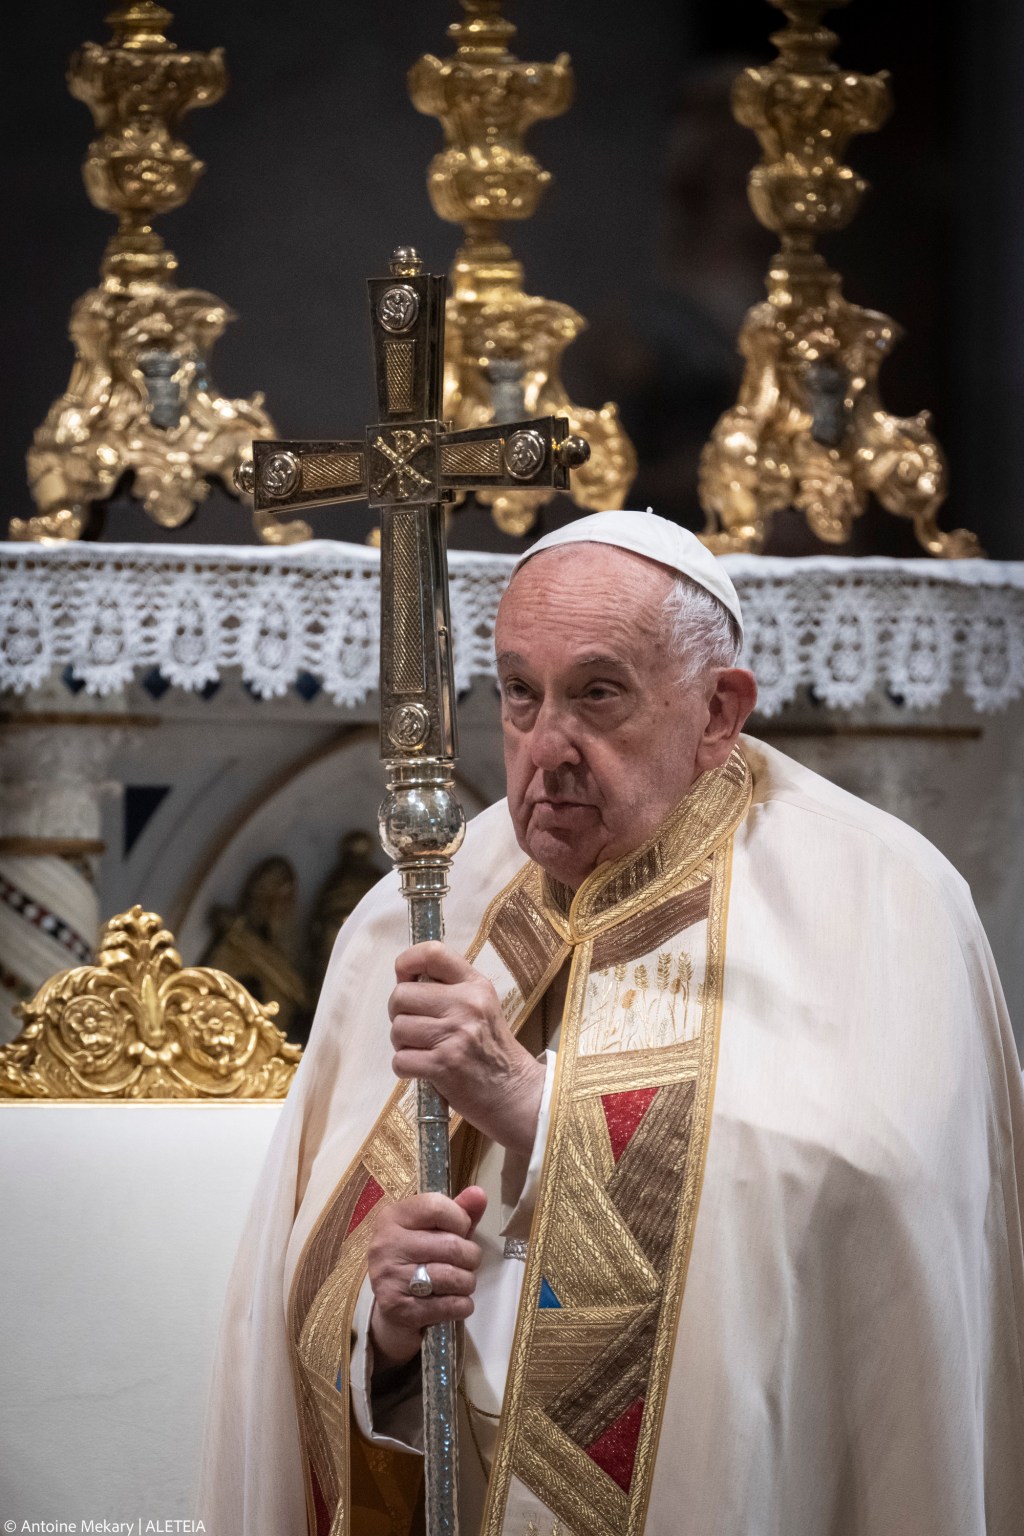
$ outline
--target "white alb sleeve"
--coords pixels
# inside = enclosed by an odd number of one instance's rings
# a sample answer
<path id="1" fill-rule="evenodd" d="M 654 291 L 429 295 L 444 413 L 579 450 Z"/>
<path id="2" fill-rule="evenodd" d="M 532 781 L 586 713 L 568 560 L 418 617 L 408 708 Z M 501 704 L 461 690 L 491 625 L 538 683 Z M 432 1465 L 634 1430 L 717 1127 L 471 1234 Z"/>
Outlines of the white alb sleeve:
<path id="1" fill-rule="evenodd" d="M 528 1238 L 539 1187 L 549 1126 L 551 1101 L 557 1052 L 549 1048 L 545 1053 L 545 1078 L 534 1140 L 529 1158 L 506 1151 L 502 1169 L 501 1186 L 502 1203 L 500 1236 L 522 1239 Z"/>
<path id="2" fill-rule="evenodd" d="M 365 1439 L 395 1449 L 422 1454 L 423 1432 L 420 1361 L 417 1355 L 407 1371 L 396 1371 L 394 1386 L 372 1391 L 372 1379 L 374 1366 L 373 1349 L 370 1337 L 370 1322 L 374 1301 L 372 1287 L 367 1276 L 360 1291 L 353 1317 L 354 1340 L 351 1357 L 351 1405 L 358 1429 Z"/>

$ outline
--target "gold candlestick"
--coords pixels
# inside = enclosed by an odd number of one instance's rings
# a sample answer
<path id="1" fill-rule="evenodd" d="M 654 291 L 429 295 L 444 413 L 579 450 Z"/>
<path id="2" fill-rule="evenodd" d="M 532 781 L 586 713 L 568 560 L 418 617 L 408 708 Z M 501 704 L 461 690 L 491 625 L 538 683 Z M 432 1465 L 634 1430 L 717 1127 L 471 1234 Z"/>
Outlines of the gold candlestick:
<path id="1" fill-rule="evenodd" d="M 253 437 L 273 436 L 275 430 L 258 394 L 246 400 L 219 396 L 207 373 L 210 350 L 234 314 L 209 292 L 175 287 L 176 259 L 152 227 L 154 217 L 184 204 L 205 167 L 174 133 L 187 110 L 218 101 L 227 85 L 222 51 L 181 52 L 164 35 L 173 15 L 151 0 L 122 5 L 107 18 L 114 34 L 108 46 L 86 43 L 71 60 L 67 82 L 73 95 L 90 107 L 99 132 L 89 149 L 82 173 L 90 200 L 120 220 L 102 259 L 101 284 L 76 301 L 69 325 L 76 358 L 69 384 L 35 434 L 27 459 L 29 483 L 39 513 L 10 523 L 10 538 L 51 543 L 78 538 L 85 531 L 92 506 L 110 497 L 128 471 L 134 475 L 132 494 L 156 522 L 171 529 L 185 523 L 208 492 L 208 478 L 219 477 L 229 488 Z M 256 518 L 260 536 L 276 544 L 310 536 L 306 523 L 275 525 L 271 519 Z"/>
<path id="2" fill-rule="evenodd" d="M 451 296 L 448 301 L 443 414 L 459 428 L 473 428 L 526 415 L 567 416 L 571 432 L 588 440 L 592 456 L 573 476 L 572 500 L 589 511 L 620 508 L 636 473 L 636 454 L 611 403 L 597 411 L 571 403 L 559 374 L 561 355 L 587 323 L 571 306 L 524 293 L 524 269 L 500 234 L 503 222 L 531 218 L 551 177 L 525 148 L 523 135 L 533 122 L 563 114 L 572 100 L 573 79 L 567 54 L 549 64 L 520 62 L 508 49 L 517 29 L 500 15 L 500 0 L 459 0 L 466 17 L 448 28 L 457 52 L 445 61 L 428 54 L 417 61 L 408 75 L 413 105 L 442 122 L 447 145 L 432 161 L 428 175 L 428 193 L 440 218 L 463 225 L 464 241 L 451 268 Z M 503 532 L 521 536 L 531 528 L 552 490 L 477 491 Z"/>
<path id="3" fill-rule="evenodd" d="M 803 511 L 812 530 L 827 543 L 846 543 L 870 493 L 891 513 L 912 520 L 918 540 L 932 554 L 949 558 L 981 555 L 977 537 L 963 529 L 943 533 L 935 520 L 947 493 L 947 468 L 926 411 L 900 419 L 882 407 L 876 386 L 879 368 L 901 333 L 890 317 L 850 304 L 841 293 L 841 280 L 814 248 L 817 237 L 846 226 L 857 209 L 868 184 L 841 160 L 853 135 L 879 129 L 891 109 L 888 76 L 841 71 L 830 57 L 838 37 L 820 23 L 821 14 L 849 0 L 768 0 L 784 12 L 788 26 L 772 38 L 780 57 L 765 67 L 747 69 L 734 82 L 733 110 L 738 122 L 755 130 L 764 154 L 748 180 L 751 204 L 760 223 L 780 234 L 780 247 L 767 276 L 768 299 L 750 310 L 741 329 L 738 348 L 747 362 L 737 405 L 721 416 L 702 454 L 698 489 L 706 518 L 704 542 L 717 552 L 761 551 L 774 513 L 792 504 Z"/>

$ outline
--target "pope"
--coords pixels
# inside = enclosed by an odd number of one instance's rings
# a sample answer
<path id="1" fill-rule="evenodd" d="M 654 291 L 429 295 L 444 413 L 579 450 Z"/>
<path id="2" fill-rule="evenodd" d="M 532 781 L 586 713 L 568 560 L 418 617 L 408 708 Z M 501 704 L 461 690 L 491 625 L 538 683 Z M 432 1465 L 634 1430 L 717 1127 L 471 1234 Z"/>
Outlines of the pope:
<path id="1" fill-rule="evenodd" d="M 421 1527 L 421 1330 L 442 1318 L 461 1323 L 462 1527 L 474 1536 L 670 1536 L 1009 1536 L 1024 1529 L 1024 1091 L 997 976 L 965 883 L 922 837 L 740 732 L 757 699 L 753 674 L 738 665 L 743 616 L 727 573 L 693 536 L 652 514 L 607 512 L 544 537 L 519 561 L 500 607 L 495 633 L 509 799 L 475 818 L 453 868 L 446 943 L 404 948 L 405 907 L 392 876 L 372 891 L 341 930 L 308 1048 L 277 1132 L 232 1279 L 215 1377 L 200 1511 L 209 1530 L 251 1536 L 402 1536 Z M 432 1080 L 454 1108 L 455 1197 L 416 1194 L 413 1078 Z"/>

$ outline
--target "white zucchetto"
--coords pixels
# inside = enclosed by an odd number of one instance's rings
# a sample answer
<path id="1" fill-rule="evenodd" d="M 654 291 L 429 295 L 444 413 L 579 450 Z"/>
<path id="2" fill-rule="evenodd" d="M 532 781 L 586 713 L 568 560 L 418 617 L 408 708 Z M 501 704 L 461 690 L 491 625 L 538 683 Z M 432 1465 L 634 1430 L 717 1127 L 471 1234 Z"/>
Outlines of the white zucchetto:
<path id="1" fill-rule="evenodd" d="M 648 511 L 604 511 L 580 518 L 544 536 L 526 550 L 516 563 L 514 571 L 535 555 L 560 546 L 581 542 L 601 543 L 641 555 L 684 575 L 718 599 L 734 619 L 743 638 L 743 618 L 737 592 L 723 565 L 691 531 Z"/>

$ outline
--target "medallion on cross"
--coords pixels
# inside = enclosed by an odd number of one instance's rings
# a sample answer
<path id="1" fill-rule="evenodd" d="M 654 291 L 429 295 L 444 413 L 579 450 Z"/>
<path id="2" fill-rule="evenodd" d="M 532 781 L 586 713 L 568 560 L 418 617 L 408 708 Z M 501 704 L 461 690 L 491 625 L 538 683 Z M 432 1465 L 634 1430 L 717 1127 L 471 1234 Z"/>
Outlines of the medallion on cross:
<path id="1" fill-rule="evenodd" d="M 399 284 L 388 288 L 379 301 L 377 313 L 381 324 L 387 332 L 394 334 L 405 332 L 414 325 L 419 314 L 419 299 L 414 289 L 407 284 Z"/>

